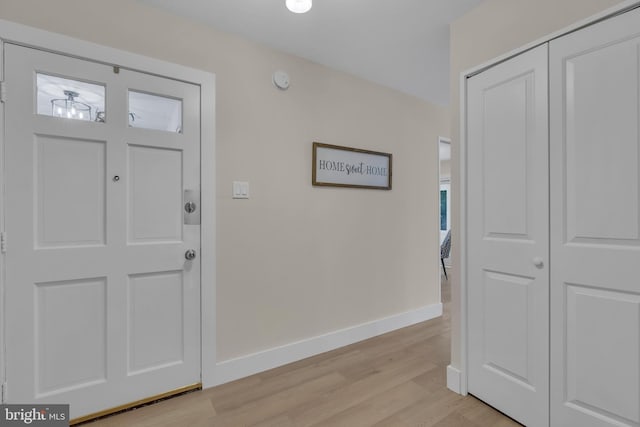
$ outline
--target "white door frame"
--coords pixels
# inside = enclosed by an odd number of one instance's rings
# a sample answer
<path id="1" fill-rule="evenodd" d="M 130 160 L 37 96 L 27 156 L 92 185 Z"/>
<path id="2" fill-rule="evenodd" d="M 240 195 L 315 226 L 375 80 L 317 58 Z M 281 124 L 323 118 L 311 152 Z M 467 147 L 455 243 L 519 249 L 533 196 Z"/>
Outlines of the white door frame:
<path id="1" fill-rule="evenodd" d="M 207 262 L 201 262 L 201 380 L 204 389 L 216 385 L 216 239 L 215 226 L 216 220 L 215 143 L 215 74 L 96 44 L 0 19 L 0 54 L 4 41 L 87 60 L 121 67 L 145 73 L 158 75 L 198 85 L 201 89 L 201 117 L 207 117 L 201 121 L 201 211 L 208 214 L 201 216 L 201 244 L 200 253 L 201 259 Z M 5 377 L 5 329 L 4 318 L 0 315 L 0 380 L 4 385 Z M 4 140 L 4 104 L 0 103 L 0 170 L 0 176 L 4 176 L 3 164 Z M 0 307 L 4 307 L 5 274 L 4 267 L 5 255 L 0 256 Z M 4 231 L 4 187 L 0 191 L 0 231 Z M 2 62 L 3 55 L 0 55 L 0 82 L 4 68 Z"/>
<path id="2" fill-rule="evenodd" d="M 4 246 L 0 252 L 0 312 L 3 313 L 0 317 L 0 382 L 1 386 L 0 397 L 0 403 L 4 403 L 5 399 L 6 376 L 5 357 L 5 337 L 4 312 L 6 314 L 4 297 L 5 293 L 5 257 Z M 5 204 L 4 197 L 5 190 L 4 179 L 4 137 L 5 131 L 4 120 L 5 114 L 4 95 L 4 84 L 0 83 L 0 122 L 0 177 L 2 177 L 2 183 L 0 186 L 0 230 L 4 242 L 5 223 L 4 214 L 4 208 Z M 4 47 L 0 37 L 0 82 L 4 82 Z"/>
<path id="3" fill-rule="evenodd" d="M 459 195 L 460 217 L 459 230 L 460 258 L 459 263 L 460 279 L 459 322 L 460 326 L 459 343 L 459 366 L 449 365 L 447 369 L 447 382 L 448 388 L 455 392 L 463 395 L 467 395 L 468 355 L 468 340 L 467 293 L 468 289 L 467 260 L 467 241 L 466 237 L 468 216 L 467 207 L 467 125 L 467 113 L 466 109 L 467 97 L 467 79 L 491 67 L 536 47 L 574 31 L 640 6 L 640 0 L 626 0 L 610 8 L 556 32 L 550 34 L 501 56 L 462 72 L 460 76 L 460 85 L 459 160 Z"/>

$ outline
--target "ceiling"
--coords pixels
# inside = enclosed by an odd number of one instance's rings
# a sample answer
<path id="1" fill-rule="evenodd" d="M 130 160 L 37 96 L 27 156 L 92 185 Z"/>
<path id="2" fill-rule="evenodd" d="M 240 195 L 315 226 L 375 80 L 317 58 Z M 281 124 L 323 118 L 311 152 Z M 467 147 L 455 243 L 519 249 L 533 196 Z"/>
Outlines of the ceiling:
<path id="1" fill-rule="evenodd" d="M 234 33 L 266 45 L 410 94 L 427 101 L 444 106 L 449 104 L 449 24 L 483 0 L 315 0 L 311 11 L 305 14 L 293 14 L 286 9 L 283 0 L 139 0 L 139 2 L 165 9 L 173 13 L 202 22 L 223 31 Z"/>

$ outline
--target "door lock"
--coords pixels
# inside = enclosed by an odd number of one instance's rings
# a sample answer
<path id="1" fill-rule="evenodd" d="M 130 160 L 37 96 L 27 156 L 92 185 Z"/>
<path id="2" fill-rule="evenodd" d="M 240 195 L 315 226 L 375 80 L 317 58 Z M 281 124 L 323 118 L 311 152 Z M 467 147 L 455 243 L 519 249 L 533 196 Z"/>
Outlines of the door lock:
<path id="1" fill-rule="evenodd" d="M 190 249 L 185 252 L 185 259 L 188 260 L 192 260 L 196 258 L 196 252 L 194 249 Z"/>
<path id="2" fill-rule="evenodd" d="M 190 201 L 185 204 L 184 208 L 187 213 L 193 213 L 196 209 L 196 203 L 192 201 Z"/>
<path id="3" fill-rule="evenodd" d="M 191 190 L 187 189 L 184 190 L 183 203 L 184 201 L 183 223 L 186 225 L 200 225 L 200 217 L 201 217 L 199 204 L 200 202 L 200 195 L 199 190 Z"/>

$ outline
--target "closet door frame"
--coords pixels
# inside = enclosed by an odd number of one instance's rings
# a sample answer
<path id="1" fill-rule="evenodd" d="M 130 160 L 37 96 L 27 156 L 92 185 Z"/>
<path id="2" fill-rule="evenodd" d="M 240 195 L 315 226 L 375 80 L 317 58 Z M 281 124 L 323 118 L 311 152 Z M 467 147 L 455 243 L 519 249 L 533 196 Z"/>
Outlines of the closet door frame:
<path id="1" fill-rule="evenodd" d="M 453 234 L 459 236 L 456 242 L 460 245 L 459 258 L 459 273 L 458 318 L 459 330 L 457 355 L 459 362 L 458 366 L 451 364 L 447 367 L 447 387 L 458 394 L 467 395 L 468 391 L 468 319 L 467 312 L 468 308 L 467 241 L 466 237 L 468 216 L 467 207 L 468 190 L 467 179 L 467 170 L 468 166 L 467 157 L 467 80 L 489 68 L 557 38 L 636 8 L 640 7 L 640 0 L 626 0 L 610 8 L 558 31 L 550 34 L 505 54 L 462 72 L 459 79 L 460 97 L 460 111 L 458 157 L 459 161 L 458 188 L 459 199 L 458 204 L 460 214 L 457 234 L 454 229 Z M 456 349 L 452 342 L 452 354 Z"/>

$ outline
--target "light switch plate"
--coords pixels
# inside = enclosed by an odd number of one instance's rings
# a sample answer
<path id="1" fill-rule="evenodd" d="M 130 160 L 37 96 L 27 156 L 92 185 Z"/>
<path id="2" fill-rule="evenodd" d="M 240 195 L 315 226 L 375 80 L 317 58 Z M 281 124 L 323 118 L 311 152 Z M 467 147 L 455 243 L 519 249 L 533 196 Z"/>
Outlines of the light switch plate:
<path id="1" fill-rule="evenodd" d="M 249 182 L 235 181 L 233 183 L 233 188 L 232 197 L 235 199 L 249 199 Z"/>

